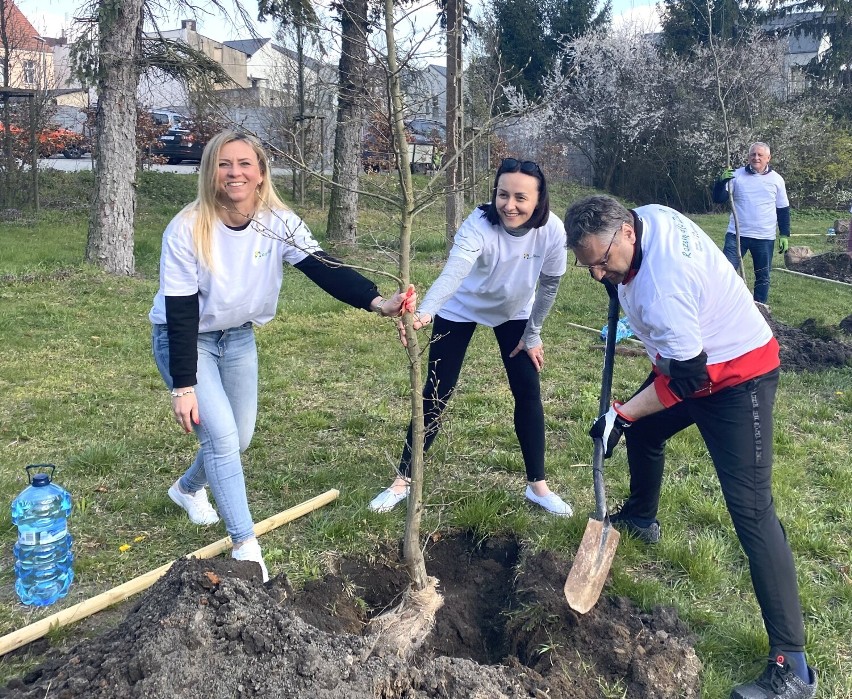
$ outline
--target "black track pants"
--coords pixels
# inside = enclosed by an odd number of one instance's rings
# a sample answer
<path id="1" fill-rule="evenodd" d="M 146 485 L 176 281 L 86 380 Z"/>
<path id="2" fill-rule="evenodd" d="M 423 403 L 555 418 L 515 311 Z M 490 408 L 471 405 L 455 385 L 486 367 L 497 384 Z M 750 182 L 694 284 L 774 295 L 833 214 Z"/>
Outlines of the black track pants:
<path id="1" fill-rule="evenodd" d="M 510 359 L 509 354 L 517 347 L 526 326 L 526 320 L 512 320 L 493 328 L 514 400 L 514 427 L 521 449 L 528 481 L 544 480 L 545 431 L 543 407 L 541 400 L 539 375 L 525 350 Z M 427 379 L 423 390 L 425 437 L 424 447 L 427 451 L 439 431 L 441 415 L 455 389 L 467 349 L 477 325 L 472 322 L 454 322 L 435 316 L 429 354 Z M 412 430 L 410 424 L 399 468 L 400 473 L 407 476 L 410 472 Z"/>
<path id="2" fill-rule="evenodd" d="M 771 488 L 773 419 L 772 414 L 779 375 L 778 369 L 736 386 L 726 388 L 706 397 L 685 400 L 663 411 L 636 421 L 625 433 L 630 475 L 631 493 L 625 509 L 630 515 L 651 520 L 657 516 L 664 465 L 664 448 L 666 439 L 694 423 L 703 437 L 714 465 L 735 530 L 749 562 L 752 582 L 762 613 L 771 649 L 779 651 L 803 651 L 805 636 L 793 557 L 783 528 L 775 512 Z"/>

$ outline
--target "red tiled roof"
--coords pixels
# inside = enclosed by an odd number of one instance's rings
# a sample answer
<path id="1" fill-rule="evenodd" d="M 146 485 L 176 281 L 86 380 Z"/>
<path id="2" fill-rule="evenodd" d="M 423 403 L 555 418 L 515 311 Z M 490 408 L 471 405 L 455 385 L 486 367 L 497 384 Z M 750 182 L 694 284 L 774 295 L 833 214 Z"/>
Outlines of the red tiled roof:
<path id="1" fill-rule="evenodd" d="M 12 0 L 7 0 L 5 9 L 6 21 L 6 34 L 11 48 L 23 50 L 52 53 L 54 49 L 45 42 L 37 40 L 39 33 Z"/>

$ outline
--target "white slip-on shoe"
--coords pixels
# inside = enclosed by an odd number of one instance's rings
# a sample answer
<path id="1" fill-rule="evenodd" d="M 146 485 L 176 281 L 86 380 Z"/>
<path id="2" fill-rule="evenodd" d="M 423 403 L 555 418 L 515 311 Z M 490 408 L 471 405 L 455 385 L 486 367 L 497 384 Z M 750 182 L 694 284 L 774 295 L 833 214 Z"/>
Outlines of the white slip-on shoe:
<path id="1" fill-rule="evenodd" d="M 573 510 L 570 505 L 562 500 L 562 498 L 552 491 L 544 496 L 538 496 L 528 484 L 526 489 L 525 496 L 528 500 L 540 506 L 548 512 L 555 515 L 568 517 L 573 514 Z"/>
<path id="2" fill-rule="evenodd" d="M 372 511 L 382 513 L 391 511 L 396 505 L 407 498 L 409 493 L 410 487 L 406 486 L 402 492 L 397 493 L 393 492 L 391 488 L 387 488 L 370 501 L 368 508 Z"/>
<path id="3" fill-rule="evenodd" d="M 219 522 L 219 516 L 208 500 L 207 493 L 205 487 L 192 494 L 183 493 L 180 489 L 178 480 L 168 489 L 168 494 L 171 500 L 187 512 L 191 522 L 197 525 L 210 525 Z"/>
<path id="4" fill-rule="evenodd" d="M 251 539 L 246 541 L 238 548 L 232 549 L 232 559 L 244 561 L 252 561 L 256 563 L 261 567 L 262 579 L 264 583 L 269 580 L 269 576 L 267 568 L 263 559 L 262 552 L 257 539 Z"/>

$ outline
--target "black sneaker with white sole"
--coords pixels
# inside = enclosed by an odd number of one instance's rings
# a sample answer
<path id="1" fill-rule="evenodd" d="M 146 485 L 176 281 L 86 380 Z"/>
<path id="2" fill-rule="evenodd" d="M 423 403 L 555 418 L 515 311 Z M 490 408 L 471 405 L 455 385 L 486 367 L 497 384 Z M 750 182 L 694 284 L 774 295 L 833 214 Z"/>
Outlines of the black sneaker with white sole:
<path id="1" fill-rule="evenodd" d="M 782 654 L 774 658 L 770 658 L 764 672 L 753 682 L 735 687 L 730 695 L 730 699 L 811 699 L 815 696 L 817 688 L 817 674 L 815 669 L 807 667 L 811 682 L 806 684 L 793 670 Z"/>

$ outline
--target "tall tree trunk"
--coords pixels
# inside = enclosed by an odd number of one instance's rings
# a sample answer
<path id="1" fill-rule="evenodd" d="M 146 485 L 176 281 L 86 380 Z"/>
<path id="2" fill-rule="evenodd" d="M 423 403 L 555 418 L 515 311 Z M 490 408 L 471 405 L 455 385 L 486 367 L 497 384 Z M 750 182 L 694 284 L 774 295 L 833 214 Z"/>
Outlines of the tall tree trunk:
<path id="1" fill-rule="evenodd" d="M 364 116 L 365 76 L 367 61 L 367 0 L 344 0 L 341 5 L 342 41 L 338 67 L 339 77 L 338 109 L 333 160 L 333 179 L 327 228 L 328 238 L 333 241 L 354 243 L 357 235 L 356 225 L 358 204 L 357 186 L 361 165 L 361 133 Z"/>
<path id="2" fill-rule="evenodd" d="M 462 57 L 462 34 L 463 0 L 447 0 L 447 44 L 446 103 L 447 107 L 446 120 L 447 146 L 445 155 L 446 173 L 446 246 L 448 251 L 452 246 L 455 234 L 461 225 L 463 217 L 463 193 L 461 188 L 463 180 L 463 155 L 462 151 L 463 135 L 462 82 L 463 78 Z"/>
<path id="3" fill-rule="evenodd" d="M 120 0 L 108 3 L 101 0 L 98 13 L 100 76 L 98 83 L 98 97 L 95 174 L 95 184 L 90 213 L 86 260 L 114 274 L 129 275 L 134 274 L 134 220 L 136 204 L 136 136 L 136 92 L 139 78 L 138 67 L 141 50 L 142 12 L 143 0 Z"/>

